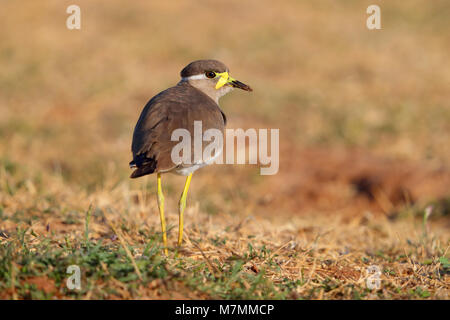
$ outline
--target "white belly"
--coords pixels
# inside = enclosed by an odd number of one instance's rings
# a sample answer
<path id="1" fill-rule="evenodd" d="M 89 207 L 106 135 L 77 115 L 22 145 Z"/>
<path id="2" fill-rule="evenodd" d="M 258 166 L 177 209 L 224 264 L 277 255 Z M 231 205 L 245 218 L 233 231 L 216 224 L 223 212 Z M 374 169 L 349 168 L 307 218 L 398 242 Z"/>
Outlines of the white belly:
<path id="1" fill-rule="evenodd" d="M 171 171 L 173 173 L 180 175 L 186 176 L 203 167 L 212 163 L 217 158 L 222 154 L 222 150 L 218 151 L 213 157 L 210 158 L 205 161 L 201 161 L 193 164 L 191 165 L 184 165 L 182 164 Z"/>

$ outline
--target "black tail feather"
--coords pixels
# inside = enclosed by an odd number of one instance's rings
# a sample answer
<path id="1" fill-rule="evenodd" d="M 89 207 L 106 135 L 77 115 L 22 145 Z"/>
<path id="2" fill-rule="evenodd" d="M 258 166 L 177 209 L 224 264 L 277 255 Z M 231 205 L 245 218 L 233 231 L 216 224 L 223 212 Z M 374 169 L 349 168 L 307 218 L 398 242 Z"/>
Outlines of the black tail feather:
<path id="1" fill-rule="evenodd" d="M 134 171 L 133 172 L 130 176 L 130 178 L 137 178 L 146 175 L 151 174 L 155 172 L 155 168 L 152 166 L 145 166 L 138 168 Z"/>
<path id="2" fill-rule="evenodd" d="M 130 178 L 137 178 L 146 175 L 151 174 L 155 172 L 156 168 L 157 160 L 156 162 L 154 158 L 147 158 L 145 154 L 140 154 L 142 155 L 137 155 L 130 163 L 130 168 L 136 168 L 136 170 L 131 174 Z"/>

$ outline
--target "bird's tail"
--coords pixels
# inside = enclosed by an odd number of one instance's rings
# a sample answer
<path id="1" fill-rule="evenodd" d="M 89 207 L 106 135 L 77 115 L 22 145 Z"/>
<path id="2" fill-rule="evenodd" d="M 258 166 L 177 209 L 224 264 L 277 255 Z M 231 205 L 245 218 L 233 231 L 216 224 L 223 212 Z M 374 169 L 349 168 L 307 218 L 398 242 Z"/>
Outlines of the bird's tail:
<path id="1" fill-rule="evenodd" d="M 155 170 L 154 166 L 143 166 L 138 168 L 134 171 L 132 173 L 130 176 L 130 178 L 137 178 L 146 175 L 151 174 L 155 172 Z"/>

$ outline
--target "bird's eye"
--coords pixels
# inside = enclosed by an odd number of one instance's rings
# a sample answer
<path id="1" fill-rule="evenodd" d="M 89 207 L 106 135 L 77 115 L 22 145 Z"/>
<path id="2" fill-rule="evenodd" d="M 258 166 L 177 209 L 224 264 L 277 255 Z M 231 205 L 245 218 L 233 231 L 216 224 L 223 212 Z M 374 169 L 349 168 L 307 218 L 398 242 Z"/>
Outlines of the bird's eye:
<path id="1" fill-rule="evenodd" d="M 215 78 L 216 76 L 215 72 L 211 71 L 206 71 L 208 72 L 205 72 L 206 77 L 209 78 Z"/>

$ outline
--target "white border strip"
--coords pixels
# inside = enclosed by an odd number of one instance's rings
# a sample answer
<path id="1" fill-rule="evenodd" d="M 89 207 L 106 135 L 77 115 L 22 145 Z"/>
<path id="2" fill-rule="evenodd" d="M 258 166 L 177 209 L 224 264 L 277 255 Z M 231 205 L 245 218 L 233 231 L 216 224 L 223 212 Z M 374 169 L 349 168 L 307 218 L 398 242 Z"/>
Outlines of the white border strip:
<path id="1" fill-rule="evenodd" d="M 187 77 L 182 77 L 181 79 L 182 81 L 197 80 L 208 79 L 204 73 L 200 74 L 194 75 Z"/>

